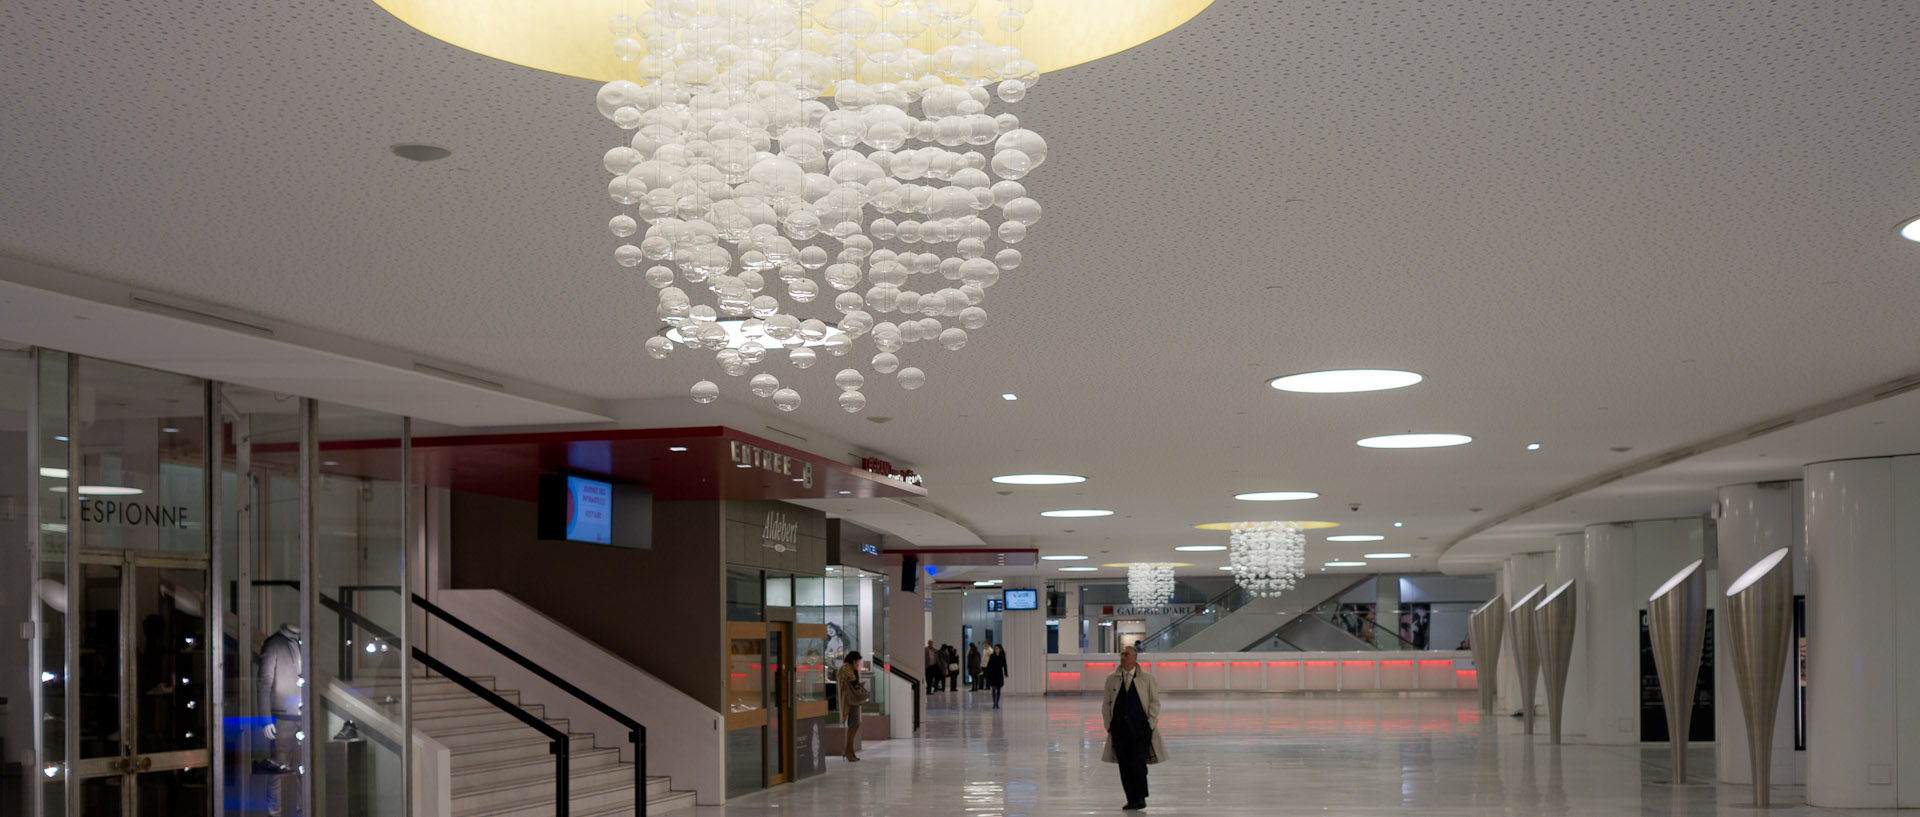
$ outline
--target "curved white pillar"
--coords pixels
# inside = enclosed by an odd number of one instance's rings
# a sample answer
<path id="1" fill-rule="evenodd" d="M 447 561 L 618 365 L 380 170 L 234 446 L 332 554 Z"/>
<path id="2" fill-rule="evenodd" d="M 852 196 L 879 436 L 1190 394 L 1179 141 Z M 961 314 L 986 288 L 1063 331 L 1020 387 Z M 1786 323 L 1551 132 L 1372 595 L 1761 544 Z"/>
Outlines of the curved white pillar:
<path id="1" fill-rule="evenodd" d="M 1808 712 L 1807 790 L 1810 805 L 1840 808 L 1920 807 L 1920 702 L 1912 699 L 1920 674 L 1920 574 L 1920 455 L 1814 463 L 1805 467 L 1806 643 L 1808 670 Z"/>
<path id="2" fill-rule="evenodd" d="M 1803 505 L 1804 489 L 1801 480 L 1726 485 L 1718 491 L 1719 516 L 1717 530 L 1719 574 L 1722 584 L 1739 576 L 1764 557 L 1783 547 L 1790 549 L 1796 595 L 1806 593 Z M 1751 785 L 1752 774 L 1738 684 L 1732 683 L 1731 664 L 1723 655 L 1716 669 L 1715 729 L 1718 746 L 1717 767 L 1719 781 Z M 1781 676 L 1781 701 L 1774 729 L 1770 781 L 1775 785 L 1804 785 L 1806 781 L 1806 753 L 1794 751 L 1794 698 L 1795 674 L 1791 666 Z M 1715 644 L 1729 645 L 1726 617 L 1716 617 Z"/>
<path id="3" fill-rule="evenodd" d="M 1586 743 L 1637 746 L 1640 742 L 1640 616 L 1651 594 L 1668 578 L 1694 560 L 1704 558 L 1705 519 L 1698 517 L 1589 525 L 1585 530 L 1585 582 L 1586 618 L 1583 622 L 1587 635 Z"/>
<path id="4" fill-rule="evenodd" d="M 1577 623 L 1572 636 L 1573 647 L 1564 694 L 1562 736 L 1582 736 L 1586 735 L 1587 659 L 1586 655 L 1587 623 L 1591 620 L 1585 573 L 1585 535 L 1581 532 L 1559 534 L 1556 538 L 1555 563 L 1557 580 L 1551 584 L 1555 586 L 1570 580 L 1581 590 L 1576 599 Z"/>

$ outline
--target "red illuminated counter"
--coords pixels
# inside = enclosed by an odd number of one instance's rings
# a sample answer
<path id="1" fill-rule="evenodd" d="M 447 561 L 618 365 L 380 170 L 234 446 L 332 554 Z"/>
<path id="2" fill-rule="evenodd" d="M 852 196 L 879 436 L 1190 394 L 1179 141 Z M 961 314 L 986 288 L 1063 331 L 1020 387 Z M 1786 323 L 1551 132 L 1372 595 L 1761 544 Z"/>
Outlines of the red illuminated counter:
<path id="1" fill-rule="evenodd" d="M 1141 655 L 1141 664 L 1157 678 L 1162 691 L 1415 690 L 1476 689 L 1476 671 L 1468 651 L 1358 652 L 1178 653 L 1149 653 Z M 1049 655 L 1047 662 L 1047 692 L 1054 693 L 1101 691 L 1106 677 L 1118 666 L 1118 655 L 1109 654 Z"/>

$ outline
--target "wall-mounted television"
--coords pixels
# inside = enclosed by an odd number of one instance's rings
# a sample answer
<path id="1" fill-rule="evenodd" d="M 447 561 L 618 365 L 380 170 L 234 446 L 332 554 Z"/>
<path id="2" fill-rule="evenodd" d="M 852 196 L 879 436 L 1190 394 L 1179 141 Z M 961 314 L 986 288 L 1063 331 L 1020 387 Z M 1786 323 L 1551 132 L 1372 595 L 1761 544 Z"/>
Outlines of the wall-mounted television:
<path id="1" fill-rule="evenodd" d="M 1004 591 L 1003 596 L 1006 610 L 1037 610 L 1039 606 L 1038 590 L 1030 589 L 1011 589 Z"/>
<path id="2" fill-rule="evenodd" d="M 543 540 L 564 541 L 644 549 L 651 548 L 652 523 L 651 492 L 643 488 L 573 475 L 547 474 L 540 477 L 538 508 L 538 537 Z"/>

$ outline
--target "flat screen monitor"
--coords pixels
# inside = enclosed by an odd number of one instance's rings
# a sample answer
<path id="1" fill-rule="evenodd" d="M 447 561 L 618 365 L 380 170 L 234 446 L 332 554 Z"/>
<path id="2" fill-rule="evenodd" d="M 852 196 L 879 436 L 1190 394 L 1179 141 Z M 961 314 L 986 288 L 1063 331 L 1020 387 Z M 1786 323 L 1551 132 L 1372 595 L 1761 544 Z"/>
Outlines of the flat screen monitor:
<path id="1" fill-rule="evenodd" d="M 648 549 L 651 545 L 651 492 L 641 488 L 573 475 L 547 474 L 540 477 L 538 535 L 540 539 Z"/>
<path id="2" fill-rule="evenodd" d="M 1004 591 L 1003 596 L 1006 610 L 1037 610 L 1039 605 L 1038 590 L 1032 589 L 1012 589 Z"/>

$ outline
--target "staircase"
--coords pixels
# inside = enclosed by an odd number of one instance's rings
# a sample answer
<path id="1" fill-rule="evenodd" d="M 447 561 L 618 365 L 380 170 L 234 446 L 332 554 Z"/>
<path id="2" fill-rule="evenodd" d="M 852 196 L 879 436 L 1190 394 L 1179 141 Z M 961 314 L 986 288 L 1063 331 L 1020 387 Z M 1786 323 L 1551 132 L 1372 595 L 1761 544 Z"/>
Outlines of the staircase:
<path id="1" fill-rule="evenodd" d="M 412 715 L 414 727 L 447 747 L 451 755 L 453 816 L 458 817 L 554 817 L 554 760 L 548 739 L 495 707 L 442 677 L 416 675 L 412 680 Z M 592 735 L 569 733 L 567 720 L 545 718 L 545 707 L 521 701 L 518 691 L 496 690 L 501 696 L 570 735 L 570 817 L 612 817 L 635 814 L 634 768 L 620 759 L 620 749 L 596 747 Z M 646 782 L 647 814 L 651 817 L 693 808 L 695 793 L 671 791 L 668 777 L 649 777 Z M 476 677 L 477 682 L 493 689 L 493 677 Z"/>

